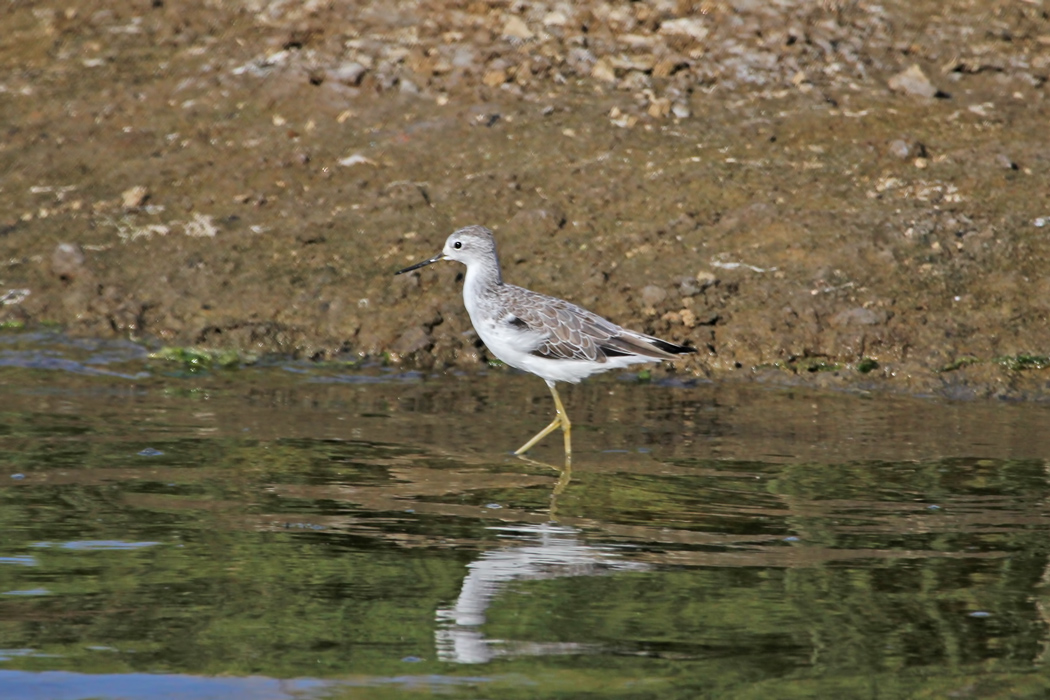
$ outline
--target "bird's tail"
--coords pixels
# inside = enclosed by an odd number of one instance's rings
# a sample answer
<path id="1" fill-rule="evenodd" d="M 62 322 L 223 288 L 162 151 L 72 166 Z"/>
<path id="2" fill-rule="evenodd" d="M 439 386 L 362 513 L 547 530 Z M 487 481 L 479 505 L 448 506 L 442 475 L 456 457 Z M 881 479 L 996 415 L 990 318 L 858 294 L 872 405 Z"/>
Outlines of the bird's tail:
<path id="1" fill-rule="evenodd" d="M 679 345 L 654 337 L 646 338 L 658 349 L 671 355 L 689 354 L 697 352 L 695 348 Z"/>
<path id="2" fill-rule="evenodd" d="M 607 356 L 618 355 L 635 355 L 643 357 L 649 357 L 655 360 L 672 359 L 679 354 L 696 353 L 695 348 L 679 345 L 654 337 L 635 332 L 627 331 L 606 341 L 601 348 Z"/>

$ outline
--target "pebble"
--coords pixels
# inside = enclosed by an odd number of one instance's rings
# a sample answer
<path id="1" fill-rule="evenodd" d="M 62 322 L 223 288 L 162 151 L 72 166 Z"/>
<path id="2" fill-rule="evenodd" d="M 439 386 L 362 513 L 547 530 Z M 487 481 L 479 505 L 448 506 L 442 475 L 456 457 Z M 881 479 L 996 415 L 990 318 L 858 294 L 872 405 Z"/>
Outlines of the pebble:
<path id="1" fill-rule="evenodd" d="M 937 95 L 938 91 L 918 65 L 914 64 L 905 70 L 891 77 L 888 81 L 888 85 L 891 90 L 908 94 L 931 98 Z"/>
<path id="2" fill-rule="evenodd" d="M 535 35 L 521 18 L 516 16 L 512 16 L 507 19 L 502 31 L 502 36 L 506 38 L 515 39 L 526 41 L 533 39 Z"/>
<path id="3" fill-rule="evenodd" d="M 370 165 L 375 166 L 378 164 L 373 160 L 360 154 L 353 154 L 339 160 L 338 165 L 345 167 L 351 167 L 357 165 Z"/>
<path id="4" fill-rule="evenodd" d="M 122 206 L 126 209 L 132 209 L 140 207 L 146 202 L 150 194 L 148 188 L 139 184 L 124 191 L 121 196 Z"/>
<path id="5" fill-rule="evenodd" d="M 667 298 L 667 293 L 662 287 L 655 285 L 646 285 L 641 291 L 641 298 L 645 307 L 655 307 Z"/>
<path id="6" fill-rule="evenodd" d="M 482 79 L 483 84 L 489 87 L 496 87 L 506 82 L 509 76 L 506 70 L 502 68 L 495 68 L 486 72 Z"/>
<path id="7" fill-rule="evenodd" d="M 358 86 L 367 72 L 367 67 L 356 61 L 352 61 L 341 64 L 330 71 L 328 76 L 335 81 L 350 86 Z"/>
<path id="8" fill-rule="evenodd" d="M 682 297 L 691 297 L 700 293 L 702 289 L 694 279 L 689 277 L 682 277 L 679 281 L 679 292 Z"/>
<path id="9" fill-rule="evenodd" d="M 452 67 L 461 70 L 468 70 L 476 67 L 478 60 L 478 56 L 477 52 L 473 47 L 464 45 L 456 48 L 452 56 L 451 63 Z"/>
<path id="10" fill-rule="evenodd" d="M 701 290 L 705 289 L 718 283 L 718 279 L 711 271 L 700 270 L 702 271 L 697 272 L 695 276 L 696 281 L 700 286 Z"/>
<path id="11" fill-rule="evenodd" d="M 616 76 L 615 71 L 610 62 L 603 58 L 597 61 L 593 66 L 590 73 L 592 77 L 605 82 L 616 82 Z"/>
<path id="12" fill-rule="evenodd" d="M 578 47 L 573 47 L 568 53 L 565 58 L 565 62 L 570 69 L 578 75 L 583 76 L 590 75 L 592 70 L 598 59 L 589 49 Z"/>
<path id="13" fill-rule="evenodd" d="M 641 71 L 631 70 L 626 76 L 617 83 L 617 88 L 621 90 L 637 93 L 650 89 L 652 85 L 652 80 L 649 75 Z"/>
<path id="14" fill-rule="evenodd" d="M 862 326 L 879 325 L 883 323 L 887 320 L 887 314 L 883 311 L 878 311 L 861 307 L 854 308 L 841 311 L 829 318 L 831 327 L 851 326 L 849 325 Z"/>
<path id="15" fill-rule="evenodd" d="M 562 27 L 568 24 L 568 18 L 564 12 L 557 10 L 546 13 L 543 19 L 543 23 L 545 27 Z"/>
<path id="16" fill-rule="evenodd" d="M 911 154 L 911 146 L 905 141 L 901 139 L 897 139 L 889 143 L 888 150 L 891 155 L 902 160 L 907 159 Z"/>
<path id="17" fill-rule="evenodd" d="M 686 119 L 693 113 L 673 90 L 703 85 L 731 91 L 745 84 L 757 86 L 794 85 L 804 92 L 818 83 L 828 90 L 857 89 L 859 82 L 869 82 L 872 69 L 885 70 L 885 52 L 907 52 L 909 37 L 886 28 L 888 11 L 876 3 L 847 13 L 812 13 L 796 2 L 769 3 L 758 0 L 733 0 L 709 14 L 695 12 L 690 4 L 670 2 L 602 2 L 579 3 L 456 3 L 456 9 L 424 8 L 377 12 L 349 10 L 348 21 L 362 27 L 341 46 L 345 53 L 326 56 L 326 46 L 263 53 L 233 73 L 263 78 L 273 74 L 273 68 L 303 67 L 302 74 L 322 74 L 333 82 L 358 87 L 367 75 L 376 91 L 401 89 L 442 95 L 480 81 L 519 96 L 545 94 L 548 84 L 564 84 L 573 77 L 635 93 L 649 91 L 641 108 L 654 105 L 647 120 Z M 889 78 L 890 89 L 906 94 L 944 97 L 917 63 Z M 982 59 L 963 58 L 951 65 L 1008 67 L 1005 47 Z M 1023 82 L 1031 70 L 1041 75 L 1050 60 L 1034 55 L 1016 66 L 1028 70 L 1010 72 Z M 505 67 L 485 67 L 494 57 L 510 61 Z M 952 68 L 944 80 L 969 74 Z M 518 75 L 514 67 L 528 68 Z"/>
<path id="18" fill-rule="evenodd" d="M 664 21 L 659 28 L 659 33 L 665 35 L 687 37 L 698 42 L 706 38 L 709 32 L 702 19 L 690 17 L 684 17 L 676 19 Z"/>
<path id="19" fill-rule="evenodd" d="M 54 250 L 51 259 L 51 269 L 53 274 L 60 278 L 70 280 L 75 278 L 82 273 L 86 258 L 83 250 L 80 245 L 73 243 L 59 243 Z"/>
<path id="20" fill-rule="evenodd" d="M 647 111 L 649 115 L 655 118 L 661 118 L 667 116 L 671 110 L 671 105 L 670 100 L 663 98 L 659 98 L 651 101 Z"/>
<path id="21" fill-rule="evenodd" d="M 16 305 L 21 303 L 30 296 L 32 290 L 24 288 L 16 288 L 14 289 L 9 289 L 1 294 L 0 295 L 0 305 L 9 306 Z"/>
<path id="22" fill-rule="evenodd" d="M 423 349 L 433 342 L 429 333 L 424 326 L 418 325 L 413 327 L 406 331 L 391 345 L 391 349 L 395 352 L 401 355 L 408 355 Z"/>
<path id="23" fill-rule="evenodd" d="M 995 157 L 996 164 L 1005 169 L 1010 170 L 1019 170 L 1018 165 L 1007 156 L 1004 154 L 997 154 Z"/>

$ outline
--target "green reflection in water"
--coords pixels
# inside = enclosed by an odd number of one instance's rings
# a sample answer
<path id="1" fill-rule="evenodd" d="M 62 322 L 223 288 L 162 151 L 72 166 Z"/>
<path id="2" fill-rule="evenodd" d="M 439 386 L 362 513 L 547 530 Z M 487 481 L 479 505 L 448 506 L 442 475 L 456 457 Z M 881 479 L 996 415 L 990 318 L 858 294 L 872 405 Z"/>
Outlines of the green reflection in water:
<path id="1" fill-rule="evenodd" d="M 558 523 L 548 522 L 558 471 L 492 451 L 430 446 L 414 426 L 441 418 L 439 400 L 431 413 L 397 413 L 398 400 L 436 387 L 324 389 L 320 407 L 302 400 L 312 389 L 276 395 L 221 382 L 201 394 L 148 385 L 111 392 L 91 383 L 46 395 L 25 391 L 0 416 L 0 651 L 0 671 L 68 671 L 132 679 L 134 673 L 315 679 L 330 683 L 297 694 L 377 698 L 436 693 L 457 697 L 786 697 L 1043 697 L 1050 689 L 1047 673 L 1047 469 L 1043 458 L 937 457 L 911 460 L 713 459 L 682 448 L 642 455 L 583 454 L 556 499 Z M 449 414 L 445 434 L 465 425 L 463 414 Z M 379 402 L 389 417 L 370 417 Z M 631 387 L 640 397 L 656 387 Z"/>

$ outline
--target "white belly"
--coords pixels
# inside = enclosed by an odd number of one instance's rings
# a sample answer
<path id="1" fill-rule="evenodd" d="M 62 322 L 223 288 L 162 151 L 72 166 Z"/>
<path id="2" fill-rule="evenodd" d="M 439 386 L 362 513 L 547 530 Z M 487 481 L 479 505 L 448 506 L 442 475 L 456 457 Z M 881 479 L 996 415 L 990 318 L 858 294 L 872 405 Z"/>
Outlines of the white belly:
<path id="1" fill-rule="evenodd" d="M 638 356 L 620 356 L 606 359 L 601 362 L 582 359 L 554 359 L 531 354 L 545 342 L 546 337 L 543 333 L 520 329 L 501 320 L 479 314 L 481 318 L 476 317 L 475 312 L 468 308 L 474 328 L 491 353 L 511 367 L 537 375 L 549 383 L 560 382 L 577 383 L 590 375 L 624 367 L 637 363 L 654 362 L 659 360 Z"/>

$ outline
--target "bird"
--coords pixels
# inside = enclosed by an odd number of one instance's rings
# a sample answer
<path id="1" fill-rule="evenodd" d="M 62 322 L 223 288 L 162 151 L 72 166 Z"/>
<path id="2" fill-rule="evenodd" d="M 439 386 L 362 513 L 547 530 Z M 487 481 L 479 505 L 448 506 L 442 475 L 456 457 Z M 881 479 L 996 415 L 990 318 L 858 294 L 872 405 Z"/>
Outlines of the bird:
<path id="1" fill-rule="evenodd" d="M 507 365 L 538 376 L 546 382 L 554 401 L 556 415 L 550 424 L 531 438 L 513 454 L 522 456 L 555 429 L 562 428 L 566 461 L 571 459 L 571 423 L 557 390 L 556 382 L 578 383 L 591 375 L 636 364 L 672 360 L 680 355 L 694 353 L 696 349 L 624 328 L 571 302 L 503 282 L 494 233 L 484 226 L 472 225 L 455 230 L 447 239 L 441 253 L 396 272 L 401 275 L 444 260 L 458 261 L 466 266 L 463 296 L 465 306 L 475 330 L 490 352 Z"/>

